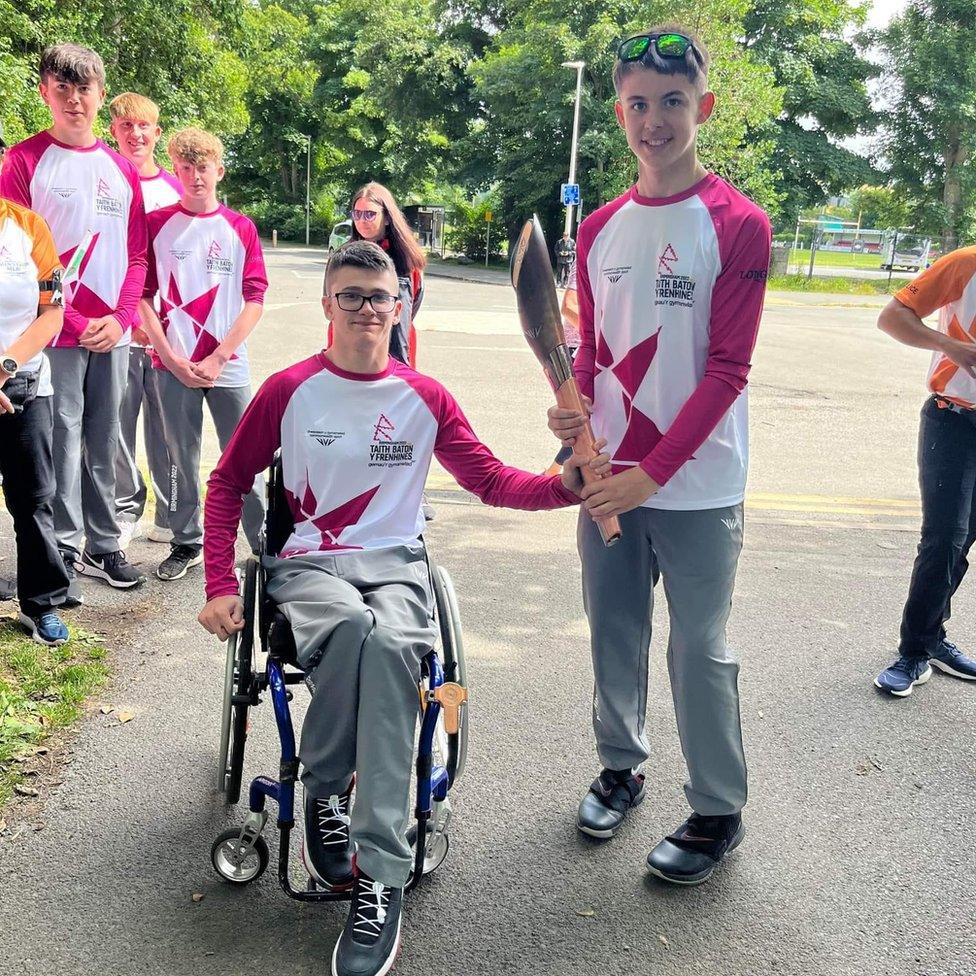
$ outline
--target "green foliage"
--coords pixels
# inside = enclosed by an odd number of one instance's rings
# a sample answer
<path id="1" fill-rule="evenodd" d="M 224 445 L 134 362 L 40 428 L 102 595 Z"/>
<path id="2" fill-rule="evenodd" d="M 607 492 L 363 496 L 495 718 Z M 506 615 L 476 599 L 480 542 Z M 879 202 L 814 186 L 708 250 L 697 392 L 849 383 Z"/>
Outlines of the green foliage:
<path id="1" fill-rule="evenodd" d="M 793 223 L 802 208 L 822 203 L 827 197 L 869 181 L 875 176 L 869 161 L 838 144 L 837 140 L 874 130 L 878 120 L 870 104 L 867 83 L 878 71 L 860 52 L 851 34 L 864 24 L 865 5 L 838 0 L 753 0 L 744 18 L 745 48 L 760 62 L 769 66 L 784 96 L 780 114 L 750 127 L 757 137 L 770 139 L 772 148 L 769 170 L 776 191 L 782 198 L 782 223 Z"/>
<path id="2" fill-rule="evenodd" d="M 498 181 L 510 237 L 530 213 L 538 213 L 551 240 L 562 225 L 562 209 L 558 201 L 559 186 L 568 176 L 576 73 L 561 66 L 564 61 L 585 60 L 578 167 L 584 213 L 593 210 L 624 190 L 636 177 L 636 165 L 614 116 L 612 74 L 616 40 L 657 20 L 685 21 L 701 32 L 714 57 L 711 85 L 720 94 L 716 112 L 700 134 L 700 154 L 705 164 L 729 179 L 767 208 L 776 209 L 777 195 L 767 166 L 773 145 L 767 140 L 751 138 L 749 133 L 777 114 L 781 101 L 770 71 L 739 45 L 745 0 L 707 0 L 697 3 L 639 3 L 632 0 L 581 0 L 570 7 L 562 0 L 529 0 L 506 8 L 507 27 L 495 35 L 482 58 L 473 62 L 470 71 L 481 113 L 467 136 L 465 150 L 470 161 L 479 160 L 483 182 Z M 471 161 L 468 171 L 477 175 L 477 167 Z"/>
<path id="3" fill-rule="evenodd" d="M 496 190 L 468 200 L 460 196 L 453 200 L 446 233 L 446 244 L 450 250 L 464 254 L 473 260 L 483 262 L 486 255 L 486 243 L 489 250 L 489 257 L 498 258 L 502 252 L 504 222 L 501 218 L 501 200 Z M 489 212 L 492 216 L 490 234 L 486 217 Z"/>
<path id="4" fill-rule="evenodd" d="M 6 620 L 0 626 L 0 807 L 7 800 L 20 777 L 16 760 L 43 741 L 51 732 L 74 722 L 79 716 L 87 698 L 108 674 L 103 662 L 105 652 L 98 636 L 71 628 L 72 640 L 58 648 L 45 647 L 27 638 L 20 629 Z"/>
<path id="5" fill-rule="evenodd" d="M 885 125 L 884 152 L 896 185 L 921 204 L 916 213 L 915 229 L 941 235 L 945 251 L 955 248 L 960 239 L 971 241 L 976 219 L 976 173 L 973 161 L 976 137 L 976 19 L 972 0 L 910 0 L 906 9 L 882 35 L 889 91 L 893 91 L 893 103 Z"/>
<path id="6" fill-rule="evenodd" d="M 913 223 L 918 206 L 903 193 L 891 187 L 863 185 L 850 195 L 850 209 L 855 218 L 859 215 L 862 227 L 877 229 L 894 229 L 907 227 Z"/>

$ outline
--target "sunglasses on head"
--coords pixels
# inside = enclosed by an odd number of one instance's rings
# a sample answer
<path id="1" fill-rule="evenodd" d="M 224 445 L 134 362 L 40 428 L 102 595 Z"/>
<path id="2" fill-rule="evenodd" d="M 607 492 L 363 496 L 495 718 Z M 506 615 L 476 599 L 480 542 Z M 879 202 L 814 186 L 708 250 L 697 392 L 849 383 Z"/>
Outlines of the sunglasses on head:
<path id="1" fill-rule="evenodd" d="M 655 53 L 663 59 L 679 60 L 685 58 L 689 48 L 698 62 L 702 64 L 702 58 L 691 39 L 681 33 L 661 33 L 636 35 L 625 40 L 620 44 L 617 51 L 618 59 L 623 63 L 643 60 L 653 46 Z"/>
<path id="2" fill-rule="evenodd" d="M 375 219 L 378 215 L 378 211 L 374 210 L 353 209 L 350 214 L 354 220 L 371 221 Z"/>

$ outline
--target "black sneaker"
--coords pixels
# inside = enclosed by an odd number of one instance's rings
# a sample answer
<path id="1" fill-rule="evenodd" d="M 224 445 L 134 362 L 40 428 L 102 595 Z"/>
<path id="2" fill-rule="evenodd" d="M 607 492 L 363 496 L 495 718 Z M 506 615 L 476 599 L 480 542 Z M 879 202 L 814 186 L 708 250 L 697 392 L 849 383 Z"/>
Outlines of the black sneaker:
<path id="1" fill-rule="evenodd" d="M 346 791 L 326 798 L 317 798 L 305 793 L 302 856 L 303 861 L 311 877 L 320 885 L 326 888 L 342 890 L 351 887 L 355 879 L 352 860 L 353 848 L 350 836 L 350 798 L 353 786 L 352 780 Z"/>
<path id="2" fill-rule="evenodd" d="M 189 568 L 199 565 L 203 561 L 202 547 L 190 545 L 173 544 L 169 557 L 161 563 L 156 572 L 158 578 L 168 581 L 179 579 L 185 576 Z"/>
<path id="3" fill-rule="evenodd" d="M 77 556 L 73 551 L 62 551 L 62 557 L 68 580 L 68 587 L 65 600 L 62 606 L 63 610 L 77 607 L 83 605 L 83 597 L 81 585 L 77 577 L 75 568 Z"/>
<path id="4" fill-rule="evenodd" d="M 744 838 L 745 832 L 740 814 L 724 816 L 703 816 L 694 812 L 677 830 L 659 843 L 647 856 L 647 865 L 651 874 L 663 880 L 680 885 L 697 885 L 707 880 L 724 857 L 738 846 Z"/>
<path id="5" fill-rule="evenodd" d="M 124 552 L 118 551 L 93 556 L 86 550 L 74 564 L 75 569 L 79 574 L 100 578 L 114 588 L 125 589 L 135 588 L 146 582 L 146 577 L 138 572 L 133 566 L 126 561 Z"/>
<path id="6" fill-rule="evenodd" d="M 332 976 L 385 976 L 393 966 L 399 946 L 401 922 L 402 888 L 390 888 L 360 872 L 357 877 L 347 922 L 333 952 L 332 963 Z"/>
<path id="7" fill-rule="evenodd" d="M 612 837 L 622 824 L 628 811 L 642 802 L 644 798 L 644 774 L 635 774 L 632 770 L 616 771 L 605 768 L 591 786 L 578 807 L 577 826 L 580 831 L 590 836 L 605 839 Z"/>

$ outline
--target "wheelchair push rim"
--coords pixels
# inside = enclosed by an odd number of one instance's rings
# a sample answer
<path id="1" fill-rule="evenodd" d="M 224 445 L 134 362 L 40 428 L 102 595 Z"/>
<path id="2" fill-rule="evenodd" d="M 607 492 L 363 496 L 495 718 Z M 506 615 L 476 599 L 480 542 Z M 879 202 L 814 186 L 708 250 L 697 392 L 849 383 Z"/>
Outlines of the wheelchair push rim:
<path id="1" fill-rule="evenodd" d="M 437 566 L 432 574 L 440 635 L 441 656 L 446 678 L 467 688 L 467 678 L 463 642 L 457 600 L 453 582 L 447 570 L 441 566 Z M 461 777 L 466 765 L 468 741 L 469 706 L 466 702 L 461 709 L 458 734 L 447 736 L 447 750 L 445 755 L 452 783 Z M 444 735 L 439 726 L 438 737 L 442 745 Z"/>

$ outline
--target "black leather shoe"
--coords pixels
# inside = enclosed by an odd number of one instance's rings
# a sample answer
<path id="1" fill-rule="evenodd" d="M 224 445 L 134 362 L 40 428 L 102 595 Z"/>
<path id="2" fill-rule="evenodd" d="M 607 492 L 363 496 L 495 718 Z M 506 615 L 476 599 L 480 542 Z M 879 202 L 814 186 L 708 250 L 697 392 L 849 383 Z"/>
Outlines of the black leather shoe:
<path id="1" fill-rule="evenodd" d="M 388 887 L 361 872 L 356 879 L 352 902 L 346 924 L 333 952 L 332 963 L 332 976 L 385 976 L 392 967 L 399 948 L 403 889 Z"/>
<path id="2" fill-rule="evenodd" d="M 697 885 L 707 880 L 724 857 L 741 843 L 745 835 L 745 831 L 740 814 L 708 817 L 694 813 L 677 830 L 659 843 L 647 856 L 647 865 L 651 874 L 663 880 L 680 885 Z"/>
<path id="3" fill-rule="evenodd" d="M 302 854 L 303 861 L 311 877 L 320 885 L 329 889 L 345 889 L 351 887 L 354 881 L 354 871 L 352 862 L 353 846 L 350 835 L 350 822 L 349 811 L 353 780 L 344 793 L 322 798 L 311 797 L 306 791 L 304 802 L 304 814 Z"/>
<path id="4" fill-rule="evenodd" d="M 601 839 L 607 839 L 613 836 L 622 824 L 628 811 L 641 803 L 644 798 L 644 774 L 634 774 L 631 770 L 617 771 L 604 769 L 590 787 L 579 806 L 577 821 L 578 829 L 589 836 Z"/>

